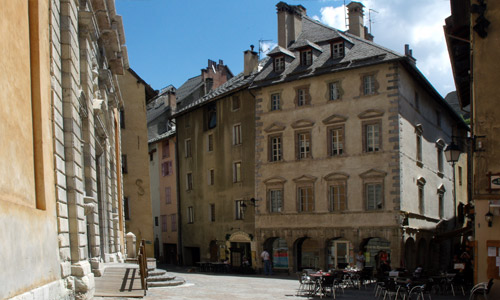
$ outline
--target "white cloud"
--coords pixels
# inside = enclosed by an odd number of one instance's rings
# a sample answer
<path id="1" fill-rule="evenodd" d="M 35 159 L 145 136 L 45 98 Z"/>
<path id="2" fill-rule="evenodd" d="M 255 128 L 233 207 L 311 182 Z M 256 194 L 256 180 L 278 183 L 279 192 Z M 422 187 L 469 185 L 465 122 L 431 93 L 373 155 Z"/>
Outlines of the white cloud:
<path id="1" fill-rule="evenodd" d="M 264 41 L 260 43 L 260 50 L 261 50 L 263 54 L 267 54 L 270 51 L 277 46 L 277 43 L 275 43 L 267 41 Z"/>
<path id="2" fill-rule="evenodd" d="M 444 19 L 450 15 L 449 1 L 422 0 L 416 1 L 388 0 L 361 0 L 365 8 L 365 26 L 369 27 L 368 16 L 369 9 L 374 9 L 377 13 L 371 12 L 372 23 L 371 27 L 376 43 L 400 53 L 404 53 L 404 45 L 408 43 L 413 50 L 413 55 L 417 60 L 417 66 L 438 91 L 444 96 L 454 89 L 453 78 L 443 31 Z M 344 31 L 344 14 L 343 5 L 337 7 L 327 6 L 320 9 L 321 16 L 316 16 L 321 22 Z"/>

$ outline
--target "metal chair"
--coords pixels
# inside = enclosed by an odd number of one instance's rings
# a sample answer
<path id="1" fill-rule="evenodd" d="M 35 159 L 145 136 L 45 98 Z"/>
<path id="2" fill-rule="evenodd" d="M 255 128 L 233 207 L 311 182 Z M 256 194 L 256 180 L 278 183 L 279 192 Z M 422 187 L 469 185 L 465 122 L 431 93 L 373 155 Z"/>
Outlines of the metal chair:
<path id="1" fill-rule="evenodd" d="M 477 295 L 481 295 L 485 298 L 483 299 L 488 299 L 488 295 L 490 291 L 493 284 L 493 278 L 492 278 L 487 282 L 482 282 L 475 285 L 471 290 L 469 300 L 474 300 L 475 296 Z"/>
<path id="2" fill-rule="evenodd" d="M 399 292 L 400 286 L 398 286 L 394 280 L 389 279 L 389 280 L 385 282 L 384 295 L 384 296 L 383 300 L 386 300 L 386 297 L 389 296 L 389 299 L 393 300 L 392 299 L 393 295 L 395 300 L 398 298 L 398 294 Z"/>
<path id="3" fill-rule="evenodd" d="M 297 296 L 302 295 L 306 294 L 309 295 L 311 294 L 315 284 L 315 282 L 308 276 L 307 272 L 300 272 L 298 273 L 297 273 L 300 285 L 297 291 Z"/>

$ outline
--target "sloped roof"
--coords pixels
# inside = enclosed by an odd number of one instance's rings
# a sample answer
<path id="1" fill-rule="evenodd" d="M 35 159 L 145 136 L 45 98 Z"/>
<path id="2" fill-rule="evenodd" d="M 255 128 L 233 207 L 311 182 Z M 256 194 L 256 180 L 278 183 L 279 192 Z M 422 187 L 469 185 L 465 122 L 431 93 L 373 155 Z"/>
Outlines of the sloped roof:
<path id="1" fill-rule="evenodd" d="M 189 79 L 181 86 L 177 89 L 176 94 L 178 103 L 188 96 L 196 89 L 202 86 L 204 83 L 201 75 L 199 75 Z"/>
<path id="2" fill-rule="evenodd" d="M 193 109 L 211 101 L 239 90 L 250 84 L 258 73 L 259 72 L 255 71 L 251 75 L 244 77 L 243 72 L 233 77 L 223 84 L 217 88 L 211 91 L 204 96 L 192 102 L 188 103 L 182 102 L 178 104 L 176 112 L 173 116 L 181 115 Z"/>

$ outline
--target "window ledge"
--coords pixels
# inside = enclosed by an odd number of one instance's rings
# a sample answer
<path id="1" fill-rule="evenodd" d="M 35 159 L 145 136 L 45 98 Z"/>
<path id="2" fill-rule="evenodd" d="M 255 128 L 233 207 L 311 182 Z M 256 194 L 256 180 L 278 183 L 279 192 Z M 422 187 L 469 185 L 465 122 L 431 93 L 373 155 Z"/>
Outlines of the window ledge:
<path id="1" fill-rule="evenodd" d="M 444 173 L 440 171 L 438 171 L 437 174 L 438 177 L 443 178 L 444 177 Z"/>
<path id="2" fill-rule="evenodd" d="M 420 161 L 416 161 L 416 165 L 421 168 L 423 167 L 423 163 Z"/>

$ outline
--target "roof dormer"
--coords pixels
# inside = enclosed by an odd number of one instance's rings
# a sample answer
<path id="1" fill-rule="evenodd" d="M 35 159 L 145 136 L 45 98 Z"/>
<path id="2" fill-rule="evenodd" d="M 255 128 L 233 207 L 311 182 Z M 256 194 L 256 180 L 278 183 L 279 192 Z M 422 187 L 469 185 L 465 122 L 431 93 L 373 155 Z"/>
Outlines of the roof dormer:
<path id="1" fill-rule="evenodd" d="M 273 59 L 273 69 L 276 73 L 280 73 L 284 71 L 286 67 L 287 62 L 289 62 L 294 59 L 295 59 L 295 55 L 290 51 L 286 49 L 279 46 L 277 46 L 270 52 L 267 55 Z"/>

